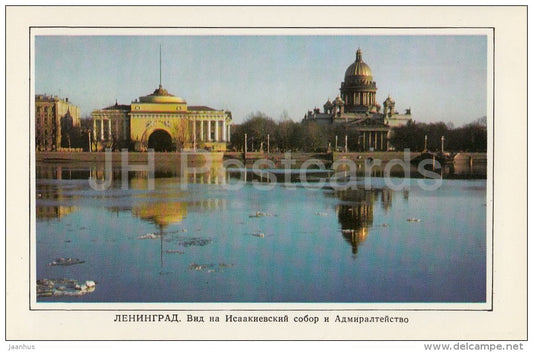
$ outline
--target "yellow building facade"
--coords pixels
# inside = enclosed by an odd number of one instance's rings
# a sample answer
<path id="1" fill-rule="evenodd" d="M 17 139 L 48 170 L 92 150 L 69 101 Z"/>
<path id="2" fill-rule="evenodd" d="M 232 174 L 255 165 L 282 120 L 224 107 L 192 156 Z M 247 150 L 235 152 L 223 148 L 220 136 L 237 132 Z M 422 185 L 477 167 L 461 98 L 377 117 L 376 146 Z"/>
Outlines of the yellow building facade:
<path id="1" fill-rule="evenodd" d="M 130 105 L 119 105 L 117 102 L 116 104 L 100 110 L 96 110 L 92 112 L 93 126 L 92 130 L 93 132 L 92 138 L 93 151 L 98 150 L 103 150 L 106 148 L 116 149 L 129 148 L 130 144 L 130 124 L 129 117 Z"/>
<path id="2" fill-rule="evenodd" d="M 96 110 L 92 112 L 94 137 L 93 142 L 93 150 L 101 151 L 107 148 L 117 149 L 126 147 L 135 151 L 146 151 L 150 149 L 163 152 L 204 149 L 214 151 L 225 151 L 227 144 L 230 140 L 232 117 L 229 111 L 213 109 L 205 106 L 188 106 L 186 101 L 182 98 L 171 94 L 160 85 L 152 94 L 138 98 L 129 105 L 115 105 L 100 110 Z"/>

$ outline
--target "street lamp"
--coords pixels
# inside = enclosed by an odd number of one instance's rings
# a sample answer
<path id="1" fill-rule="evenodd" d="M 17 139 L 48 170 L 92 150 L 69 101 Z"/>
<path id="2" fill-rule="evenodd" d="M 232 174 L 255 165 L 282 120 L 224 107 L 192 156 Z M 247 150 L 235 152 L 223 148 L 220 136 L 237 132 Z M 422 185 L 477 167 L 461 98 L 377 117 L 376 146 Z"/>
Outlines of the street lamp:
<path id="1" fill-rule="evenodd" d="M 348 138 L 346 134 L 345 136 L 345 143 L 344 150 L 345 148 L 344 152 L 347 153 L 348 151 L 347 144 Z"/>

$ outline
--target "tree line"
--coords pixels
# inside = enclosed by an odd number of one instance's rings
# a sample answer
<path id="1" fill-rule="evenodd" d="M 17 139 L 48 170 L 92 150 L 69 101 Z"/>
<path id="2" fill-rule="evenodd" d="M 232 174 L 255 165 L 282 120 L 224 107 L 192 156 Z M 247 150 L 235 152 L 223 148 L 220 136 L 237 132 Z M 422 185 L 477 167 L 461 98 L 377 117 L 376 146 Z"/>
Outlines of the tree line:
<path id="1" fill-rule="evenodd" d="M 243 123 L 232 128 L 231 143 L 228 149 L 235 151 L 244 151 L 246 133 L 246 146 L 248 152 L 257 151 L 284 152 L 288 151 L 313 152 L 325 152 L 343 148 L 347 135 L 348 151 L 356 151 L 358 135 L 357 131 L 347 128 L 341 124 L 331 125 L 320 125 L 316 123 L 299 123 L 286 118 L 276 121 L 262 112 L 258 112 L 249 115 Z M 446 124 L 442 122 L 434 123 L 423 123 L 411 122 L 404 126 L 393 128 L 389 144 L 397 150 L 408 148 L 413 151 L 423 151 L 427 139 L 427 151 L 441 151 L 441 137 L 444 137 L 444 151 L 454 151 L 487 152 L 487 135 L 486 118 L 481 118 L 471 123 L 457 128 L 450 123 Z"/>
<path id="2" fill-rule="evenodd" d="M 390 142 L 398 150 L 402 150 L 408 148 L 413 151 L 423 151 L 426 145 L 428 151 L 441 151 L 442 136 L 444 139 L 444 150 L 454 152 L 487 152 L 487 134 L 486 117 L 483 117 L 473 122 L 460 127 L 454 127 L 451 123 L 447 124 L 442 122 L 432 123 L 419 123 L 411 122 L 404 126 L 394 128 Z"/>

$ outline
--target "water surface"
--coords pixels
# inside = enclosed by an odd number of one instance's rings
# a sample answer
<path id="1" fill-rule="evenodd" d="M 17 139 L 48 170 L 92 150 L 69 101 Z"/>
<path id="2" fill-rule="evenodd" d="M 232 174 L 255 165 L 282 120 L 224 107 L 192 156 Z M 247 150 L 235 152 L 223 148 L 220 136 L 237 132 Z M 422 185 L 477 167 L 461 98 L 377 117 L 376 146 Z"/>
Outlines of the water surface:
<path id="1" fill-rule="evenodd" d="M 96 281 L 96 290 L 83 296 L 37 298 L 41 302 L 486 302 L 486 180 L 444 180 L 436 191 L 422 190 L 417 179 L 394 179 L 395 184 L 405 183 L 401 190 L 389 189 L 382 178 L 371 178 L 371 189 L 336 190 L 328 188 L 308 189 L 297 183 L 262 184 L 271 187 L 269 191 L 260 190 L 248 180 L 237 190 L 228 190 L 227 183 L 235 184 L 234 174 L 223 170 L 181 178 L 171 172 L 156 173 L 155 188 L 148 190 L 145 173 L 130 173 L 127 190 L 121 189 L 120 173 L 115 169 L 113 185 L 106 191 L 96 191 L 89 186 L 90 167 L 42 164 L 36 168 L 36 278 L 64 278 Z M 85 263 L 67 266 L 47 266 L 59 257 L 81 258 Z"/>

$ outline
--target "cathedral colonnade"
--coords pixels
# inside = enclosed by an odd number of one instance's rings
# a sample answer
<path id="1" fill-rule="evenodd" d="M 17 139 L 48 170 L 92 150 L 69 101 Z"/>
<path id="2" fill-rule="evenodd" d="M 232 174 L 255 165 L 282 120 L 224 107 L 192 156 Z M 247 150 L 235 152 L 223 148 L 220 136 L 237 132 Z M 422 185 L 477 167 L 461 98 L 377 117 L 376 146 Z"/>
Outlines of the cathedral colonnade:
<path id="1" fill-rule="evenodd" d="M 389 149 L 389 144 L 387 136 L 389 131 L 376 130 L 372 130 L 364 131 L 364 130 L 360 132 L 358 139 L 358 147 L 363 151 L 367 151 L 371 150 L 378 151 L 385 151 Z"/>

